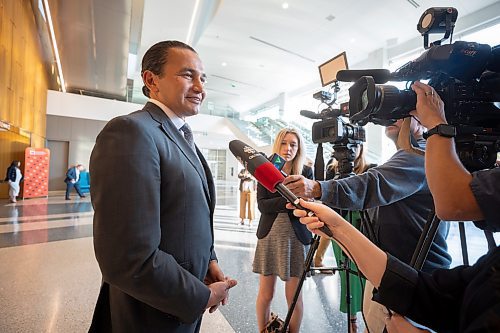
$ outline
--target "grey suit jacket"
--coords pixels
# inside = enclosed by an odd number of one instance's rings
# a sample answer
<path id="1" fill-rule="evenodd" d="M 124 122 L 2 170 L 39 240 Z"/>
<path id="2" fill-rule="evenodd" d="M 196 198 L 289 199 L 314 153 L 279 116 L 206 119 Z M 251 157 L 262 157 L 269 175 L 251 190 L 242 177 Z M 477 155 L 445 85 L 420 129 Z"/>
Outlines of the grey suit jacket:
<path id="1" fill-rule="evenodd" d="M 203 282 L 210 260 L 216 259 L 213 247 L 213 215 L 215 204 L 215 191 L 212 177 L 205 160 L 198 150 L 198 158 L 164 112 L 152 103 L 147 103 L 143 110 L 111 120 L 98 136 L 90 159 L 90 172 L 92 176 L 91 198 L 94 209 L 94 249 L 103 277 L 103 282 L 90 331 L 110 332 L 196 332 L 203 312 L 211 293 Z"/>

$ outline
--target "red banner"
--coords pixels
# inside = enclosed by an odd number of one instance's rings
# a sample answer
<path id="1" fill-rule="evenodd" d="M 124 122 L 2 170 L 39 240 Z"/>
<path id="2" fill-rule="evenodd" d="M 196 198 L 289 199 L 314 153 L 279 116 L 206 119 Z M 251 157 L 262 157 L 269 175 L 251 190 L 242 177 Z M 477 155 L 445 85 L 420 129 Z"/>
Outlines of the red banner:
<path id="1" fill-rule="evenodd" d="M 49 149 L 43 148 L 36 148 L 28 147 L 25 151 L 24 171 L 24 175 L 23 198 L 28 198 L 48 196 L 49 165 L 50 157 L 50 153 Z"/>

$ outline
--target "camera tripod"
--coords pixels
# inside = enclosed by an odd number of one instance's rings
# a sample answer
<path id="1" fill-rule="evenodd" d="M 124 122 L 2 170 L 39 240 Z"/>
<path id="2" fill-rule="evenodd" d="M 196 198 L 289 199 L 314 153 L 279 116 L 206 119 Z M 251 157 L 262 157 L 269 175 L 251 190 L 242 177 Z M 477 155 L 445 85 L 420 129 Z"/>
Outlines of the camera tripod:
<path id="1" fill-rule="evenodd" d="M 311 264 L 320 241 L 320 236 L 314 235 L 312 242 L 304 263 L 304 268 L 294 295 L 292 303 L 289 308 L 285 320 L 282 324 L 277 317 L 273 317 L 268 325 L 268 332 L 286 333 L 295 307 L 307 274 L 311 270 Z M 334 151 L 332 155 L 338 162 L 336 179 L 344 178 L 353 175 L 353 164 L 356 154 L 355 149 L 359 148 L 357 143 L 351 143 L 347 144 L 333 145 Z M 340 267 L 334 267 L 328 268 L 334 271 L 345 271 L 346 275 L 346 284 L 347 328 L 347 332 L 350 332 L 351 305 L 350 282 L 350 274 L 359 274 L 350 269 L 350 260 L 346 256 L 344 261 Z M 342 216 L 348 215 L 352 224 L 352 212 L 341 211 Z M 316 180 L 324 180 L 323 176 L 317 176 Z M 322 152 L 321 143 L 318 147 L 318 153 Z M 323 162 L 319 165 L 323 169 Z M 318 162 L 318 155 L 316 159 Z M 316 168 L 316 175 L 318 173 Z"/>

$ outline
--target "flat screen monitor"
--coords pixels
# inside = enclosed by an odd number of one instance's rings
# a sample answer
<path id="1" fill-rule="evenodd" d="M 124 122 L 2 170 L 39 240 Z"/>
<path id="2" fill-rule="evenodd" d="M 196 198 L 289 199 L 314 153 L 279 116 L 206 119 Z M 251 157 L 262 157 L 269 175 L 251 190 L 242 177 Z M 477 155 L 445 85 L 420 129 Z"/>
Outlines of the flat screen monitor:
<path id="1" fill-rule="evenodd" d="M 336 80 L 336 76 L 338 71 L 348 69 L 347 59 L 346 56 L 346 52 L 343 52 L 338 55 L 324 63 L 319 66 L 319 71 L 322 84 L 323 87 L 328 85 Z"/>

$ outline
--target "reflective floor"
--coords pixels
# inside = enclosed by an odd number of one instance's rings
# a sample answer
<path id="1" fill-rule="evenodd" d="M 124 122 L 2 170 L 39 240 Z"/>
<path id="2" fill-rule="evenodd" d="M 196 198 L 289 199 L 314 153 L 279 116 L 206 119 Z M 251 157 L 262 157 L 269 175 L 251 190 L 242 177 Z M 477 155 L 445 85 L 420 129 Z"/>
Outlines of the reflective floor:
<path id="1" fill-rule="evenodd" d="M 89 198 L 65 201 L 63 192 L 54 192 L 47 198 L 21 200 L 16 204 L 9 204 L 6 199 L 0 201 L 0 332 L 87 332 L 100 284 L 100 273 L 93 253 L 92 240 L 92 208 Z M 231 292 L 229 304 L 213 314 L 204 316 L 202 332 L 257 332 L 255 312 L 255 303 L 258 287 L 258 275 L 251 272 L 252 263 L 256 241 L 256 226 L 239 226 L 238 209 L 238 192 L 237 183 L 219 183 L 217 187 L 217 206 L 215 216 L 215 243 L 220 264 L 226 274 L 237 279 L 239 283 Z M 301 332 L 347 332 L 345 315 L 339 312 L 339 284 L 337 275 L 317 274 L 305 280 L 303 290 L 305 310 Z M 485 252 L 485 244 L 483 233 L 468 225 L 467 230 L 470 260 L 474 262 L 480 254 Z M 279 280 L 271 310 L 284 318 L 287 311 L 284 294 L 284 284 Z M 460 264 L 460 246 L 457 229 L 453 225 L 448 242 L 454 255 L 454 264 Z M 331 248 L 327 252 L 326 265 L 334 265 Z M 357 314 L 361 332 L 363 327 L 361 316 Z"/>
<path id="2" fill-rule="evenodd" d="M 89 198 L 65 201 L 63 192 L 54 192 L 47 198 L 19 200 L 17 204 L 10 204 L 5 200 L 0 200 L 0 332 L 87 332 L 100 284 L 100 273 L 93 253 L 92 236 L 92 220 L 93 212 Z M 239 225 L 237 183 L 217 185 L 217 206 L 215 216 L 215 242 L 219 261 L 225 273 L 237 279 L 240 284 L 231 291 L 230 304 L 213 314 L 204 316 L 202 332 L 257 332 L 255 312 L 255 301 L 258 288 L 258 275 L 250 271 L 257 239 L 255 235 L 257 218 L 252 227 Z M 319 274 L 306 280 L 303 287 L 305 311 L 301 332 L 347 332 L 344 315 L 338 312 L 339 294 L 337 276 Z M 287 310 L 284 294 L 284 284 L 279 280 L 271 310 L 284 318 Z M 326 264 L 334 264 L 330 249 L 326 259 Z"/>

